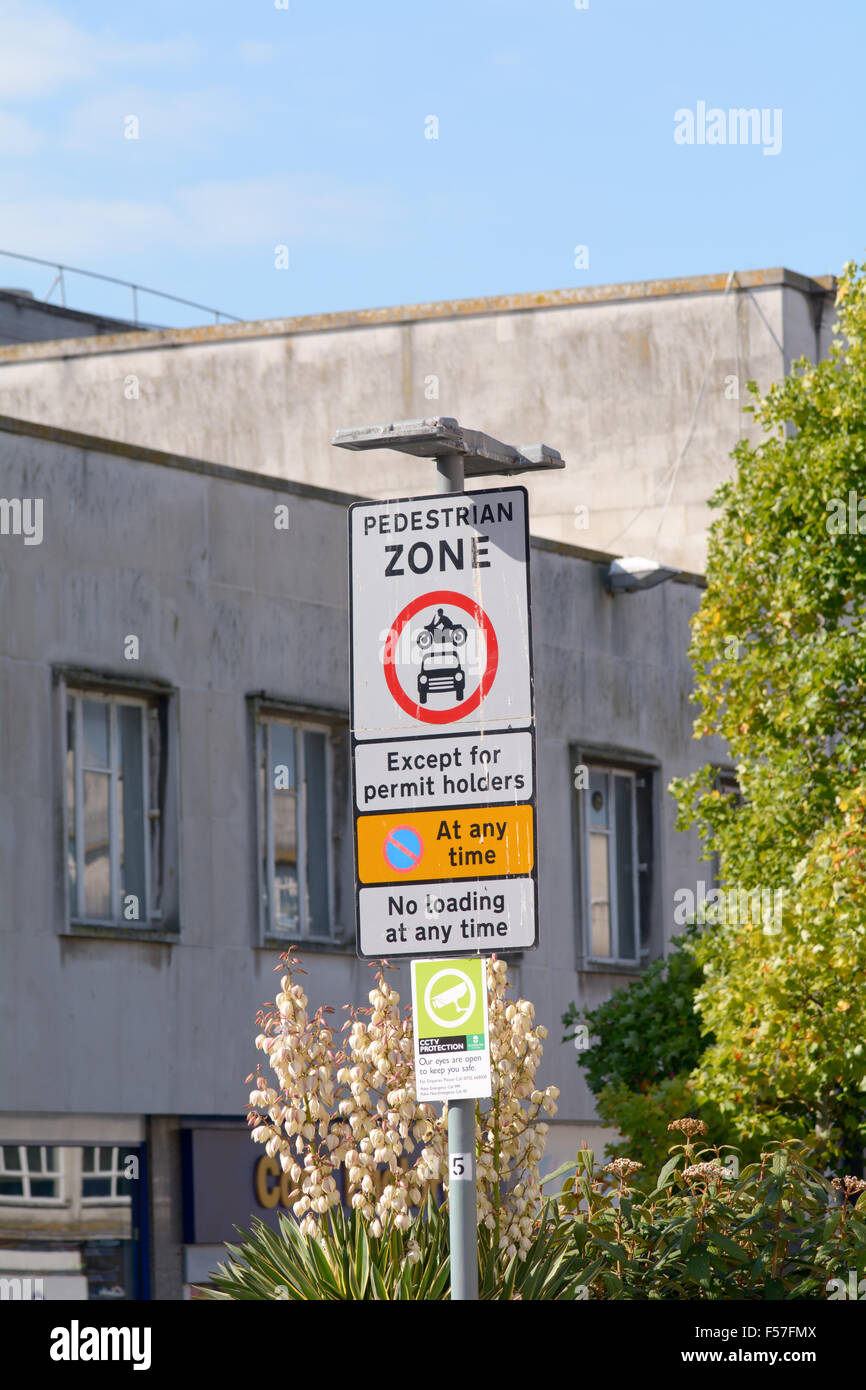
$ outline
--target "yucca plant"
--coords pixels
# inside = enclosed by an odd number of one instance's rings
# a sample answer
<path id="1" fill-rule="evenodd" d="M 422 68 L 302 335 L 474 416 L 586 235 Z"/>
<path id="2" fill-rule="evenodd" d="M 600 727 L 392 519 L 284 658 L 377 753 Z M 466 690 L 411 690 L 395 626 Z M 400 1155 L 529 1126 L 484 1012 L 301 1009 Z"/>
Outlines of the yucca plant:
<path id="1" fill-rule="evenodd" d="M 540 1217 L 535 1221 L 531 1246 L 522 1255 L 517 1253 L 507 1260 L 497 1252 L 494 1233 L 482 1225 L 479 1229 L 479 1299 L 484 1300 L 543 1300 L 572 1301 L 589 1296 L 585 1274 L 586 1260 L 573 1239 L 574 1222 L 572 1217 L 560 1210 L 555 1199 L 545 1199 Z"/>
<path id="2" fill-rule="evenodd" d="M 447 1300 L 450 1296 L 450 1270 L 447 1203 L 439 1208 L 431 1193 L 424 1210 L 405 1231 L 391 1224 L 378 1237 L 371 1234 L 370 1225 L 356 1209 L 347 1214 L 340 1206 L 332 1209 L 319 1237 L 302 1232 L 298 1222 L 283 1214 L 277 1232 L 256 1219 L 250 1232 L 241 1231 L 242 1244 L 226 1246 L 229 1258 L 211 1276 L 211 1287 L 198 1289 L 203 1298 L 227 1300 L 350 1301 Z M 548 1200 L 523 1260 L 516 1254 L 509 1259 L 496 1250 L 495 1235 L 485 1226 L 479 1227 L 479 1297 L 483 1300 L 568 1300 L 585 1296 L 581 1279 L 583 1260 L 570 1238 L 573 1222 Z"/>
<path id="3" fill-rule="evenodd" d="M 230 1258 L 211 1275 L 212 1288 L 198 1290 L 206 1298 L 236 1300 L 343 1301 L 447 1299 L 450 1280 L 447 1221 L 430 1195 L 422 1216 L 404 1231 L 389 1223 L 378 1237 L 371 1233 L 370 1225 L 356 1209 L 347 1214 L 341 1206 L 333 1207 L 317 1236 L 302 1232 L 297 1221 L 281 1213 L 278 1232 L 256 1219 L 250 1232 L 241 1231 L 242 1244 L 225 1246 Z"/>

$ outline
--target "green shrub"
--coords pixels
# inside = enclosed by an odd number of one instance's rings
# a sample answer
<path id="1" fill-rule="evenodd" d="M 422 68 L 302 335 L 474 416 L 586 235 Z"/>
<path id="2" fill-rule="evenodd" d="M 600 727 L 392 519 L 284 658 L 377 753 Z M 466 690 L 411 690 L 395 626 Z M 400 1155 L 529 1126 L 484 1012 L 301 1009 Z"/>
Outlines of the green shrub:
<path id="1" fill-rule="evenodd" d="M 608 1143 L 605 1148 L 605 1158 L 629 1157 L 643 1164 L 644 1172 L 636 1185 L 642 1188 L 652 1181 L 668 1157 L 670 1145 L 669 1122 L 684 1114 L 700 1118 L 715 1132 L 725 1132 L 717 1108 L 706 1104 L 701 1106 L 696 1101 L 691 1080 L 686 1072 L 681 1072 L 634 1091 L 623 1085 L 605 1087 L 596 1098 L 596 1108 L 600 1123 L 617 1129 L 623 1137 L 619 1142 Z M 746 1158 L 750 1161 L 756 1157 L 760 1147 L 752 1146 Z"/>
<path id="2" fill-rule="evenodd" d="M 827 1298 L 830 1279 L 846 1279 L 851 1269 L 861 1278 L 866 1267 L 865 1182 L 852 1178 L 830 1182 L 805 1164 L 797 1142 L 771 1148 L 734 1178 L 719 1148 L 697 1149 L 690 1139 L 703 1128 L 700 1121 L 684 1120 L 686 1142 L 676 1146 L 651 1192 L 636 1195 L 631 1185 L 639 1165 L 621 1157 L 607 1166 L 614 1184 L 601 1182 L 595 1177 L 592 1151 L 580 1153 L 575 1175 L 561 1193 L 560 1207 L 574 1214 L 574 1241 L 584 1259 L 583 1278 L 592 1299 L 704 1300 L 799 1299 Z"/>
<path id="3" fill-rule="evenodd" d="M 692 953 L 700 929 L 692 924 L 680 938 L 673 938 L 668 959 L 653 961 L 641 976 L 591 1011 L 581 1012 L 573 1002 L 562 1016 L 566 1041 L 574 1037 L 576 1026 L 584 1022 L 594 1043 L 578 1053 L 578 1064 L 584 1068 L 601 1123 L 616 1129 L 623 1138 L 606 1146 L 605 1155 L 609 1158 L 629 1156 L 642 1164 L 646 1174 L 656 1173 L 667 1158 L 670 1141 L 667 1124 L 685 1113 L 702 1119 L 714 1133 L 725 1136 L 725 1141 L 743 1144 L 742 1157 L 749 1162 L 758 1156 L 761 1143 L 745 1141 L 716 1105 L 697 1100 L 690 1075 L 713 1036 L 702 1037 L 700 1017 L 696 1010 L 696 995 L 704 982 L 703 970 Z M 636 1183 L 643 1188 L 646 1177 Z"/>
<path id="4" fill-rule="evenodd" d="M 587 1084 L 597 1097 L 606 1087 L 636 1092 L 679 1073 L 688 1073 L 696 1064 L 707 1041 L 702 1039 L 700 1019 L 695 1010 L 695 994 L 703 982 L 703 971 L 683 945 L 696 933 L 690 927 L 682 938 L 673 938 L 668 959 L 653 961 L 641 975 L 592 1011 L 581 1012 L 573 1002 L 561 1019 L 566 1030 L 564 1041 L 573 1038 L 575 1026 L 584 1022 L 596 1043 L 578 1053 L 578 1063 L 586 1072 Z"/>

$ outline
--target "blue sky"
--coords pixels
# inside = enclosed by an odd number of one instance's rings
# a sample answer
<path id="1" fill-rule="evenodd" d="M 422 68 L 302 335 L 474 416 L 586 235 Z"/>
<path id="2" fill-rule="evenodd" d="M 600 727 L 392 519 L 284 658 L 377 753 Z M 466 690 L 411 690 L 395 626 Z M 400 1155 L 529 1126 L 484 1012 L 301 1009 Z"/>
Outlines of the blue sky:
<path id="1" fill-rule="evenodd" d="M 0 247 L 81 265 L 255 318 L 783 265 L 808 274 L 838 272 L 846 258 L 866 259 L 866 4 L 861 0 L 726 0 L 590 0 L 585 10 L 566 0 L 289 0 L 285 10 L 270 0 L 151 0 L 139 6 L 95 0 L 0 0 Z M 676 144 L 674 115 L 707 107 L 781 110 L 781 150 L 766 155 L 761 144 Z M 121 292 L 70 280 L 69 302 L 124 315 L 130 308 Z M 0 283 L 46 293 L 52 272 L 0 259 Z M 142 301 L 142 313 L 158 322 L 197 322 L 204 316 Z M 289 269 L 275 268 L 275 247 L 288 246 Z M 139 139 L 124 139 L 125 120 L 137 116 Z M 424 138 L 432 115 L 438 119 L 438 139 Z"/>

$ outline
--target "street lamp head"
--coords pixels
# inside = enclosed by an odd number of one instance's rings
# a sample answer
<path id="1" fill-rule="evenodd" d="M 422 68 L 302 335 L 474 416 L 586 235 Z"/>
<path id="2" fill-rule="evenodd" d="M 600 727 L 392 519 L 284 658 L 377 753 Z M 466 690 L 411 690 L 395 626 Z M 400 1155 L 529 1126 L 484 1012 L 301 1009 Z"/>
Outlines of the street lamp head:
<path id="1" fill-rule="evenodd" d="M 681 572 L 676 568 L 663 565 L 653 560 L 638 556 L 627 556 L 612 561 L 606 575 L 606 586 L 612 594 L 633 592 L 649 589 L 674 577 Z"/>
<path id="2" fill-rule="evenodd" d="M 378 448 L 387 448 L 425 458 L 461 457 L 466 476 L 502 475 L 563 468 L 565 463 L 558 451 L 543 444 L 526 445 L 519 448 L 505 444 L 480 431 L 465 429 L 453 417 L 431 417 L 356 428 L 345 428 L 337 431 L 332 441 L 334 446 L 357 451 Z"/>

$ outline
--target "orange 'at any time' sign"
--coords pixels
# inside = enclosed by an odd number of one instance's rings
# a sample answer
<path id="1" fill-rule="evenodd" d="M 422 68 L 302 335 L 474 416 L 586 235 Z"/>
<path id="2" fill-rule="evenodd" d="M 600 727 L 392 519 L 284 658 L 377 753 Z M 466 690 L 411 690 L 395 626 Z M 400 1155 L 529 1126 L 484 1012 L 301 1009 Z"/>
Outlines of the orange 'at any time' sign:
<path id="1" fill-rule="evenodd" d="M 436 881 L 471 877 L 528 874 L 533 869 L 533 807 L 521 805 L 442 812 L 426 811 L 407 816 L 406 812 L 360 817 L 357 826 L 358 876 L 362 884 L 428 879 Z"/>

